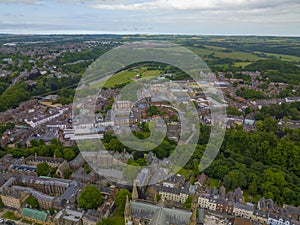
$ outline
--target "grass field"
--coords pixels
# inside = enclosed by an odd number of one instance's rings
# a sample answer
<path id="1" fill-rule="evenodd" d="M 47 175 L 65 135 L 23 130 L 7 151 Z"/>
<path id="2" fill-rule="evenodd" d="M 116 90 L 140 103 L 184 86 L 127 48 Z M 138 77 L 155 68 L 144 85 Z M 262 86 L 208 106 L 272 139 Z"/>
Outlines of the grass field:
<path id="1" fill-rule="evenodd" d="M 254 62 L 237 62 L 233 64 L 235 65 L 233 66 L 238 67 L 242 67 L 243 68 L 248 65 Z"/>
<path id="2" fill-rule="evenodd" d="M 14 212 L 10 211 L 8 211 L 3 215 L 3 219 L 4 218 L 12 220 L 19 220 L 20 218 L 15 217 Z"/>
<path id="3" fill-rule="evenodd" d="M 281 60 L 285 61 L 300 62 L 300 57 L 288 55 L 280 54 L 269 53 L 261 52 L 255 52 L 259 54 L 264 54 L 269 57 L 274 57 Z"/>
<path id="4" fill-rule="evenodd" d="M 235 60 L 242 60 L 246 61 L 247 60 L 252 61 L 256 61 L 262 59 L 262 58 L 256 55 L 251 53 L 235 51 L 231 52 L 226 52 L 220 51 L 220 48 L 216 47 L 215 46 L 213 51 L 213 46 L 209 46 L 209 49 L 204 49 L 193 47 L 189 47 L 189 49 L 199 56 L 206 56 L 212 54 L 214 54 L 215 57 L 220 58 L 227 58 Z"/>
<path id="5" fill-rule="evenodd" d="M 158 70 L 146 70 L 149 68 L 145 67 L 140 67 L 142 68 L 131 70 L 125 70 L 111 76 L 105 83 L 105 85 L 103 80 L 93 82 L 90 84 L 90 88 L 98 88 L 103 86 L 106 88 L 110 88 L 120 84 L 127 83 L 133 81 L 133 77 L 134 78 L 138 75 L 140 75 L 142 79 L 143 78 L 159 76 L 162 72 Z"/>
<path id="6" fill-rule="evenodd" d="M 112 224 L 117 225 L 124 225 L 125 223 L 125 222 L 124 218 L 123 213 L 118 210 L 116 213 L 111 219 Z"/>
<path id="7" fill-rule="evenodd" d="M 104 87 L 109 88 L 113 87 L 116 85 L 122 84 L 125 83 L 130 82 L 138 75 L 142 76 L 141 77 L 141 78 L 159 76 L 161 73 L 161 71 L 157 70 L 148 70 L 148 68 L 146 67 L 140 67 L 142 68 L 132 70 L 128 70 L 122 71 L 114 75 L 105 83 Z"/>
<path id="8" fill-rule="evenodd" d="M 189 180 L 191 175 L 191 171 L 187 170 L 182 168 L 177 174 L 179 174 L 183 176 L 188 180 Z"/>

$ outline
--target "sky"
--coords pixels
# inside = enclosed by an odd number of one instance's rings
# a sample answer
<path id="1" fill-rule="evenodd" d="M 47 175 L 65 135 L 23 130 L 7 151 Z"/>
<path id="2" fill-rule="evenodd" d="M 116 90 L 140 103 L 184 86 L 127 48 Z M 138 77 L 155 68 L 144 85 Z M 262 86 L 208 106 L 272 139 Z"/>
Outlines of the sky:
<path id="1" fill-rule="evenodd" d="M 261 35 L 284 36 L 300 36 L 300 0 L 0 0 L 0 33 L 33 34 L 102 34 L 106 33 L 113 34 L 180 34 L 235 35 Z"/>

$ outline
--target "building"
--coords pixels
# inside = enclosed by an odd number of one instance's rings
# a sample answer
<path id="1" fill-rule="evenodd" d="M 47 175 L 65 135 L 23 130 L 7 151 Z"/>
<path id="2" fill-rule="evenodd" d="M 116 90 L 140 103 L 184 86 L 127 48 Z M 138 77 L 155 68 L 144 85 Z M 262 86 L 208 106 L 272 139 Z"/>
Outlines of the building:
<path id="1" fill-rule="evenodd" d="M 233 215 L 239 217 L 246 219 L 248 219 L 248 220 L 252 218 L 253 214 L 254 211 L 253 206 L 241 204 L 239 203 L 234 203 L 233 211 Z"/>
<path id="2" fill-rule="evenodd" d="M 82 220 L 82 225 L 96 225 L 100 222 L 102 217 L 102 213 L 100 211 L 94 210 L 89 210 L 83 215 Z"/>
<path id="3" fill-rule="evenodd" d="M 12 186 L 12 190 L 16 191 L 17 192 L 24 193 L 28 193 L 32 196 L 36 198 L 39 204 L 39 207 L 42 209 L 48 209 L 52 208 L 53 204 L 54 198 L 55 197 L 47 195 L 41 192 L 37 191 L 32 188 L 26 187 L 16 186 Z"/>
<path id="4" fill-rule="evenodd" d="M 263 224 L 267 224 L 268 220 L 268 216 L 266 212 L 258 210 L 255 210 L 253 213 L 251 220 L 258 223 Z"/>
<path id="5" fill-rule="evenodd" d="M 30 166 L 35 167 L 40 163 L 42 163 L 46 162 L 49 166 L 53 168 L 57 167 L 57 169 L 56 173 L 59 177 L 63 178 L 64 176 L 64 172 L 69 169 L 69 165 L 67 161 L 61 158 L 51 157 L 43 157 L 35 155 L 36 156 L 30 156 L 26 159 L 25 164 Z"/>
<path id="6" fill-rule="evenodd" d="M 218 212 L 232 214 L 233 210 L 233 203 L 222 199 L 216 199 L 217 206 L 216 207 L 216 211 Z"/>
<path id="7" fill-rule="evenodd" d="M 25 219 L 30 221 L 34 223 L 41 224 L 46 224 L 47 218 L 48 217 L 47 213 L 40 211 L 27 208 L 23 208 L 21 212 L 22 217 Z"/>
<path id="8" fill-rule="evenodd" d="M 159 184 L 153 185 L 152 185 L 147 189 L 147 193 L 149 197 L 153 198 L 157 195 L 160 195 L 162 199 L 170 201 L 172 201 L 180 203 L 184 203 L 187 199 L 190 194 L 190 185 L 186 182 L 184 177 L 180 175 L 175 175 Z"/>
<path id="9" fill-rule="evenodd" d="M 158 224 L 164 224 L 183 225 L 196 224 L 194 223 L 190 223 L 192 212 L 185 210 L 173 208 L 172 209 L 161 206 L 155 205 L 151 203 L 134 201 L 129 202 L 127 197 L 125 213 L 125 225 L 135 225 Z"/>
<path id="10" fill-rule="evenodd" d="M 19 209 L 30 195 L 29 193 L 22 193 L 11 190 L 6 190 L 0 193 L 2 194 L 0 195 L 4 206 L 16 209 Z"/>
<path id="11" fill-rule="evenodd" d="M 82 225 L 82 223 L 83 213 L 81 212 L 76 211 L 67 209 L 62 209 L 64 210 L 59 211 L 53 219 L 53 223 L 56 225 L 62 225 L 60 224 L 69 225 Z"/>
<path id="12" fill-rule="evenodd" d="M 198 198 L 199 199 L 198 201 L 199 207 L 204 209 L 208 209 L 209 205 L 209 194 L 202 193 Z"/>

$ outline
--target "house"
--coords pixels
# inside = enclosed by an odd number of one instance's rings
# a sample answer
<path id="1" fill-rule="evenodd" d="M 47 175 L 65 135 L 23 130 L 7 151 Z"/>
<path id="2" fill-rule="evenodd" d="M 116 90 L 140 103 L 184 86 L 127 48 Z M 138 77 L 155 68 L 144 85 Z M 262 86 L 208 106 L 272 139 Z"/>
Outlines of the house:
<path id="1" fill-rule="evenodd" d="M 53 219 L 54 224 L 57 225 L 62 225 L 60 224 L 69 225 L 82 225 L 82 223 L 83 213 L 81 212 L 76 211 L 67 209 L 62 209 L 64 210 L 59 211 Z"/>
<path id="2" fill-rule="evenodd" d="M 225 200 L 220 199 L 216 199 L 216 209 L 215 211 L 223 213 L 232 214 L 233 210 L 233 203 Z"/>
<path id="3" fill-rule="evenodd" d="M 254 211 L 253 206 L 252 206 L 238 203 L 234 203 L 233 211 L 233 215 L 239 217 L 246 219 L 251 219 Z"/>
<path id="4" fill-rule="evenodd" d="M 102 217 L 102 213 L 100 211 L 94 210 L 89 210 L 83 215 L 82 220 L 82 225 L 96 225 L 100 222 Z"/>
<path id="5" fill-rule="evenodd" d="M 262 224 L 267 224 L 268 220 L 268 216 L 266 212 L 265 211 L 255 210 L 253 213 L 253 215 L 251 219 L 252 221 Z"/>
<path id="6" fill-rule="evenodd" d="M 283 207 L 283 211 L 286 216 L 294 220 L 300 221 L 300 208 L 294 207 L 295 206 L 284 205 Z"/>
<path id="7" fill-rule="evenodd" d="M 270 213 L 268 219 L 267 224 L 270 225 L 293 225 L 290 219 L 285 217 L 279 216 L 272 213 Z"/>
<path id="8" fill-rule="evenodd" d="M 14 161 L 12 156 L 11 154 L 7 154 L 3 156 L 0 160 L 0 172 L 2 173 L 7 171 L 9 167 L 13 164 Z"/>
<path id="9" fill-rule="evenodd" d="M 203 193 L 198 197 L 198 204 L 200 208 L 207 209 L 209 205 L 209 194 Z"/>
<path id="10" fill-rule="evenodd" d="M 207 181 L 207 177 L 206 177 L 205 173 L 201 173 L 201 174 L 197 176 L 195 184 L 197 188 L 199 188 L 203 187 L 206 181 Z"/>

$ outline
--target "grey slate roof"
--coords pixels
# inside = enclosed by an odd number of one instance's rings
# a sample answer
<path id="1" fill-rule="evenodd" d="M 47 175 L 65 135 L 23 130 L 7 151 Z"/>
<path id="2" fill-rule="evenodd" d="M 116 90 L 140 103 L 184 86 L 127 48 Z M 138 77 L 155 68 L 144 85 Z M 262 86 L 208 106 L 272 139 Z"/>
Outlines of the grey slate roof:
<path id="1" fill-rule="evenodd" d="M 149 203 L 139 202 L 135 202 L 133 201 L 130 203 L 132 215 L 137 218 L 142 218 L 147 220 L 150 221 L 150 225 L 166 224 L 183 225 L 188 225 L 192 214 L 190 211 L 185 211 L 187 210 L 165 208 L 161 206 L 157 206 Z"/>

